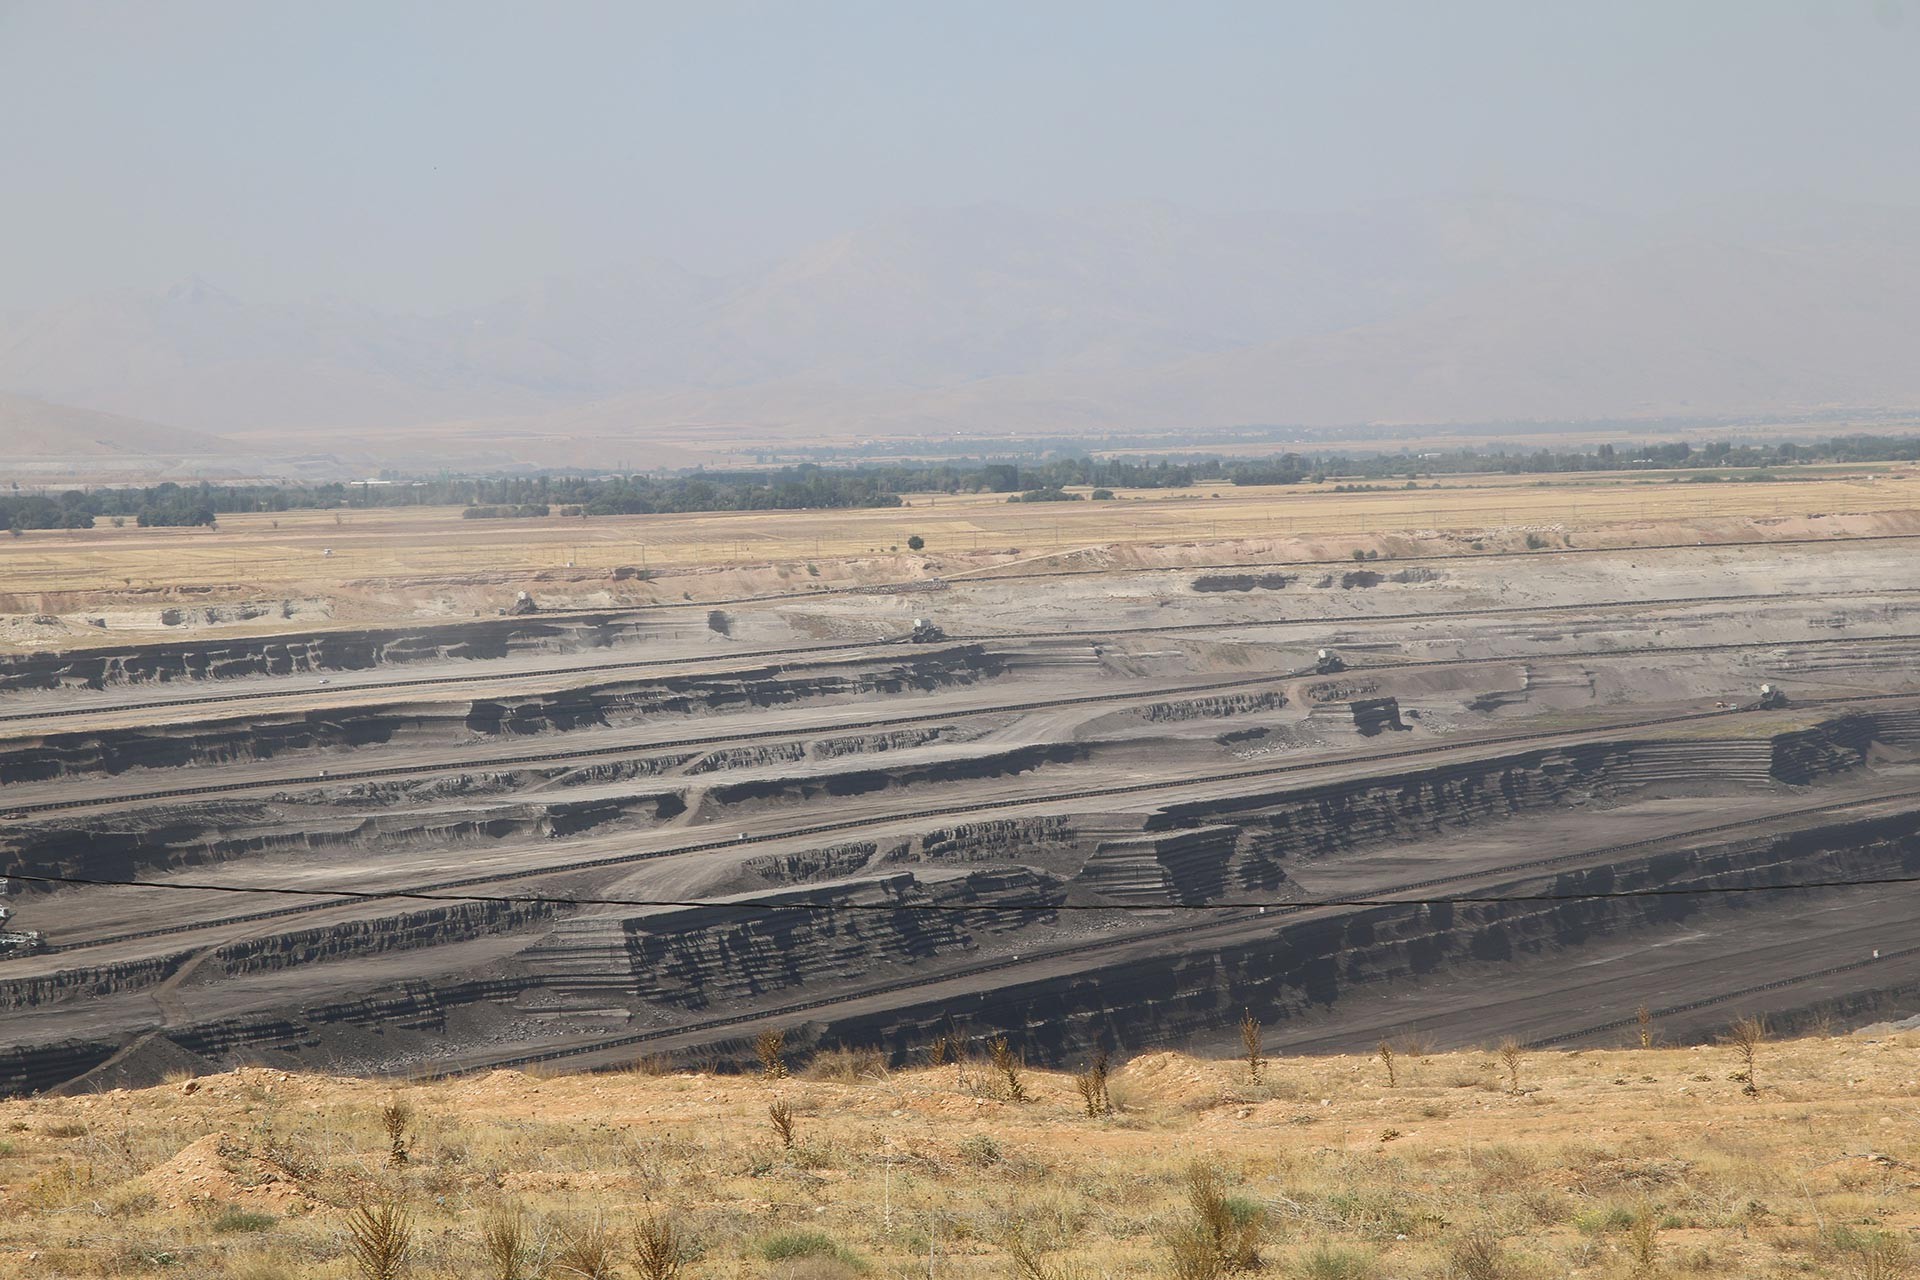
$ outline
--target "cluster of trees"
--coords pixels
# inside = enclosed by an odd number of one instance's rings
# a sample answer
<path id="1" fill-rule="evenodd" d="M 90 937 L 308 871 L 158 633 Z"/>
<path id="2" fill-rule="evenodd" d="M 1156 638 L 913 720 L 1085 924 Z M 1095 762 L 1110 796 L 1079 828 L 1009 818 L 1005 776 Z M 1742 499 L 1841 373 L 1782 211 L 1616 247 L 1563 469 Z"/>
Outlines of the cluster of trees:
<path id="1" fill-rule="evenodd" d="M 1288 484 L 1305 480 L 1322 481 L 1331 476 L 1378 480 L 1408 479 L 1425 474 L 1544 474 L 1641 469 L 1753 469 L 1823 462 L 1920 461 L 1920 437 L 1851 435 L 1811 444 L 1792 443 L 1737 445 L 1723 441 L 1695 446 L 1685 442 L 1630 445 L 1603 444 L 1588 450 L 1537 450 L 1530 452 L 1465 448 L 1439 452 L 1360 455 L 1287 453 L 1273 459 L 1233 465 L 1217 476 L 1200 468 L 1196 480 L 1228 479 L 1237 484 Z"/>
<path id="2" fill-rule="evenodd" d="M 213 525 L 220 509 L 214 496 L 219 492 L 206 485 L 190 488 L 170 483 L 142 489 L 67 491 L 55 496 L 20 493 L 16 484 L 12 493 L 0 493 L 0 523 L 15 533 L 28 529 L 90 528 L 102 517 L 123 525 L 130 520 L 141 526 L 167 527 Z"/>

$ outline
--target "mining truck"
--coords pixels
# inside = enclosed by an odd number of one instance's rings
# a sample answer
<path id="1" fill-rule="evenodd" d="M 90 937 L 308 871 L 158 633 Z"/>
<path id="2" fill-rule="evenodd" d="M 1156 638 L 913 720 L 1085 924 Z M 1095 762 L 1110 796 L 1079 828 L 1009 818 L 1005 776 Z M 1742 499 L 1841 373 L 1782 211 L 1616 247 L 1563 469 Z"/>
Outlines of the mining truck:
<path id="1" fill-rule="evenodd" d="M 39 949 L 44 940 L 42 934 L 37 931 L 22 931 L 8 928 L 14 912 L 3 904 L 0 904 L 0 958 L 31 953 Z M 0 877 L 0 895 L 5 895 L 9 889 L 8 881 Z"/>

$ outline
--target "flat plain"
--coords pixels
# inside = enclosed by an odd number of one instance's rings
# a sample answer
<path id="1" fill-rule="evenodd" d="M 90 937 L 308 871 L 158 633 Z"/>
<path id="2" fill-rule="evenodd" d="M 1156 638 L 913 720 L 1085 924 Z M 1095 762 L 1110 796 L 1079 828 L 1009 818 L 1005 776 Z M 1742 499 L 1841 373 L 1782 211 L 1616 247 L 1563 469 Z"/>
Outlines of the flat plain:
<path id="1" fill-rule="evenodd" d="M 501 583 L 528 576 L 580 585 L 624 566 L 697 579 L 679 587 L 739 585 L 732 575 L 805 580 L 808 568 L 881 580 L 1035 563 L 1088 548 L 1164 546 L 1198 542 L 1272 543 L 1274 552 L 1311 560 L 1331 551 L 1327 539 L 1372 548 L 1380 537 L 1471 531 L 1501 544 L 1634 523 L 1682 536 L 1690 522 L 1846 516 L 1914 505 L 1905 487 L 1920 481 L 1912 468 L 1872 466 L 1809 469 L 1769 483 L 1688 483 L 1686 473 L 1595 473 L 1569 477 L 1459 476 L 1345 493 L 1337 483 L 1117 491 L 1116 500 L 1009 504 L 1004 495 L 906 495 L 904 507 L 833 511 L 725 512 L 618 517 L 463 520 L 458 508 L 371 508 L 226 515 L 215 530 L 116 528 L 33 532 L 0 541 L 0 612 L 59 613 L 113 599 L 221 599 L 275 590 L 295 595 L 423 584 Z M 916 533 L 928 543 L 923 556 L 907 553 L 905 540 Z M 667 593 L 628 586 L 636 598 Z"/>

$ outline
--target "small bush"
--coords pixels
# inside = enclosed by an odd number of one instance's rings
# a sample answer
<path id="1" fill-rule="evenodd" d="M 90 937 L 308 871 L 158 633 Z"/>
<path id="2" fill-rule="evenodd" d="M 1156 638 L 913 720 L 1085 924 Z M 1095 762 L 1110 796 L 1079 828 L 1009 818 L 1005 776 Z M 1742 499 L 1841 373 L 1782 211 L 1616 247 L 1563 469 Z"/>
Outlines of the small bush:
<path id="1" fill-rule="evenodd" d="M 517 1210 L 503 1210 L 490 1215 L 483 1226 L 482 1235 L 483 1248 L 499 1280 L 521 1280 L 537 1271 L 540 1246 L 526 1216 Z"/>
<path id="2" fill-rule="evenodd" d="M 841 1048 L 817 1053 L 806 1067 L 806 1077 L 813 1080 L 852 1084 L 884 1078 L 888 1072 L 885 1056 L 875 1048 Z"/>
<path id="3" fill-rule="evenodd" d="M 795 1123 L 794 1114 L 789 1104 L 779 1098 L 769 1105 L 769 1120 L 784 1149 L 792 1149 L 795 1144 Z"/>
<path id="4" fill-rule="evenodd" d="M 995 1036 L 989 1045 L 990 1058 L 994 1069 L 1001 1076 L 1003 1088 L 1008 1101 L 1022 1103 L 1029 1101 L 1030 1097 L 1025 1088 L 1021 1075 L 1024 1064 L 1011 1047 L 1005 1036 Z"/>
<path id="5" fill-rule="evenodd" d="M 586 1223 L 564 1228 L 561 1243 L 554 1259 L 554 1274 L 564 1280 L 615 1280 L 617 1273 L 615 1237 L 598 1219 Z"/>
<path id="6" fill-rule="evenodd" d="M 866 1271 L 866 1263 L 851 1251 L 824 1233 L 813 1231 L 788 1231 L 765 1237 L 756 1250 L 762 1259 L 769 1262 L 778 1262 L 812 1258 L 832 1259 L 858 1271 Z"/>
<path id="7" fill-rule="evenodd" d="M 388 1163 L 397 1168 L 409 1162 L 410 1145 L 407 1130 L 413 1118 L 410 1105 L 395 1098 L 382 1107 L 381 1124 L 388 1141 Z"/>
<path id="8" fill-rule="evenodd" d="M 1521 1045 L 1509 1038 L 1498 1047 L 1498 1056 L 1509 1077 L 1509 1091 L 1517 1094 L 1520 1090 L 1520 1068 L 1523 1058 Z"/>
<path id="9" fill-rule="evenodd" d="M 1757 1017 L 1744 1017 L 1731 1024 L 1724 1040 L 1734 1048 L 1742 1063 L 1741 1071 L 1734 1077 L 1743 1081 L 1743 1092 L 1749 1096 L 1757 1096 L 1759 1092 L 1756 1075 L 1758 1050 L 1766 1042 L 1767 1028 L 1764 1021 Z"/>
<path id="10" fill-rule="evenodd" d="M 1372 1280 L 1380 1274 L 1378 1261 L 1374 1254 L 1361 1250 L 1322 1244 L 1300 1260 L 1297 1274 L 1305 1280 Z"/>
<path id="11" fill-rule="evenodd" d="M 970 1163 L 983 1168 L 1001 1162 L 1004 1157 L 1002 1149 L 992 1137 L 984 1134 L 970 1136 L 958 1146 L 958 1155 Z"/>
<path id="12" fill-rule="evenodd" d="M 1264 1212 L 1255 1202 L 1226 1195 L 1220 1171 L 1204 1161 L 1195 1161 L 1185 1170 L 1186 1196 L 1192 1219 L 1177 1229 L 1170 1241 L 1172 1268 L 1178 1280 L 1217 1280 L 1224 1276 L 1260 1268 L 1259 1243 L 1264 1224 Z"/>
<path id="13" fill-rule="evenodd" d="M 361 1203 L 354 1208 L 348 1218 L 349 1251 L 359 1280 L 397 1280 L 402 1275 L 413 1252 L 411 1217 L 401 1205 L 391 1201 L 378 1204 Z"/>
<path id="14" fill-rule="evenodd" d="M 211 1228 L 215 1233 L 230 1234 L 263 1232 L 271 1228 L 278 1220 L 276 1215 L 228 1207 L 211 1221 Z"/>
<path id="15" fill-rule="evenodd" d="M 1248 1011 L 1243 1011 L 1243 1018 L 1239 1024 L 1245 1059 L 1248 1066 L 1250 1084 L 1257 1085 L 1262 1083 L 1266 1061 L 1263 1051 L 1262 1028 L 1260 1022 Z"/>
<path id="16" fill-rule="evenodd" d="M 771 1081 L 785 1078 L 788 1073 L 784 1060 L 785 1035 L 781 1030 L 762 1031 L 756 1038 L 755 1047 L 756 1056 L 760 1064 L 763 1079 Z"/>
<path id="17" fill-rule="evenodd" d="M 923 538 L 916 534 L 909 537 L 906 544 L 911 551 L 921 551 L 925 546 L 925 542 Z"/>
<path id="18" fill-rule="evenodd" d="M 636 1224 L 634 1234 L 634 1262 L 642 1280 L 673 1280 L 687 1260 L 688 1244 L 673 1218 L 650 1213 Z"/>

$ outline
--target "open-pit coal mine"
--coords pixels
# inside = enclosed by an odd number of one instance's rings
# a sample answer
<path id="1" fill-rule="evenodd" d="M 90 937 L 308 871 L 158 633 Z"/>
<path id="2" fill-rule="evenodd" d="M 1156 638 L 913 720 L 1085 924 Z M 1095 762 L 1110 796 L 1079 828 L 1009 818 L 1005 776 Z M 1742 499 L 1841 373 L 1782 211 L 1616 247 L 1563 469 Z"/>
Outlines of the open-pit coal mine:
<path id="1" fill-rule="evenodd" d="M 771 1027 L 797 1045 L 876 1046 L 901 1059 L 940 1034 L 1005 1035 L 1035 1061 L 1069 1062 L 1097 1047 L 1216 1046 L 1251 1012 L 1274 1052 L 1365 1049 L 1394 1036 L 1433 1044 L 1609 1044 L 1629 1037 L 1643 1005 L 1670 1041 L 1712 1036 L 1737 1010 L 1787 1026 L 1920 1013 L 1920 541 L 1882 536 L 1629 547 L 1575 554 L 1432 554 L 1378 562 L 1030 572 L 706 602 L 572 608 L 560 592 L 492 617 L 248 634 L 231 628 L 146 643 L 0 653 L 0 1093 L 105 1087 L 248 1063 L 415 1075 L 537 1063 L 593 1069 L 653 1056 L 725 1063 Z"/>

